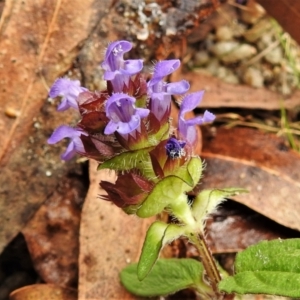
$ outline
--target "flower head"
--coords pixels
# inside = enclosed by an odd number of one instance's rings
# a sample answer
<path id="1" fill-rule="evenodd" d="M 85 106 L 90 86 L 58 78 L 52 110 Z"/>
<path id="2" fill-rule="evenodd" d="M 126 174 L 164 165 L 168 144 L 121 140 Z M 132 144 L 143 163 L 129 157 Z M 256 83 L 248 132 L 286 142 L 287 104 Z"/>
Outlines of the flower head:
<path id="1" fill-rule="evenodd" d="M 78 104 L 76 100 L 78 96 L 81 92 L 87 91 L 87 89 L 83 87 L 80 86 L 80 81 L 78 80 L 71 80 L 67 78 L 58 78 L 54 83 L 50 89 L 49 95 L 52 99 L 58 96 L 61 96 L 62 98 L 61 104 L 59 105 L 57 109 L 58 111 L 62 111 L 66 110 L 71 107 L 72 107 L 78 110 Z"/>
<path id="2" fill-rule="evenodd" d="M 122 93 L 113 94 L 107 101 L 106 106 L 106 115 L 110 120 L 106 127 L 104 131 L 105 134 L 111 134 L 116 131 L 122 134 L 127 134 L 132 132 L 140 127 L 141 119 L 146 117 L 149 113 L 149 109 L 142 108 L 138 108 L 134 105 L 136 100 L 135 98 Z"/>
<path id="3" fill-rule="evenodd" d="M 168 76 L 180 66 L 180 61 L 176 59 L 170 60 L 161 61 L 156 64 L 154 69 L 154 73 L 152 79 L 148 83 L 148 95 L 151 100 L 151 111 L 159 121 L 164 117 L 166 112 L 169 111 L 171 103 L 171 96 L 175 94 L 183 94 L 187 92 L 190 86 L 188 82 L 184 80 L 178 82 L 172 83 L 167 83 L 163 81 L 164 77 Z"/>
<path id="4" fill-rule="evenodd" d="M 124 53 L 128 52 L 132 48 L 132 44 L 127 41 L 116 41 L 109 45 L 105 55 L 105 58 L 101 66 L 105 70 L 104 75 L 104 79 L 109 81 L 112 83 L 114 92 L 123 92 L 124 85 L 128 85 L 130 77 L 138 73 L 142 70 L 143 66 L 143 62 L 141 59 L 131 60 L 124 60 L 123 57 Z"/>
<path id="5" fill-rule="evenodd" d="M 205 91 L 196 92 L 185 96 L 181 104 L 179 114 L 178 129 L 180 137 L 181 138 L 191 145 L 193 145 L 197 138 L 197 132 L 194 125 L 202 125 L 203 123 L 212 122 L 215 118 L 214 114 L 210 113 L 209 111 L 205 111 L 203 117 L 197 117 L 187 120 L 184 119 L 185 113 L 191 111 L 197 107 L 202 100 L 203 95 Z"/>
<path id="6" fill-rule="evenodd" d="M 80 138 L 81 135 L 88 135 L 87 133 L 81 130 L 77 129 L 64 125 L 62 125 L 56 129 L 48 140 L 48 144 L 54 144 L 60 141 L 65 138 L 70 138 L 71 140 L 66 150 L 60 157 L 64 160 L 68 160 L 70 159 L 77 153 L 83 154 L 85 151 L 82 141 Z"/>

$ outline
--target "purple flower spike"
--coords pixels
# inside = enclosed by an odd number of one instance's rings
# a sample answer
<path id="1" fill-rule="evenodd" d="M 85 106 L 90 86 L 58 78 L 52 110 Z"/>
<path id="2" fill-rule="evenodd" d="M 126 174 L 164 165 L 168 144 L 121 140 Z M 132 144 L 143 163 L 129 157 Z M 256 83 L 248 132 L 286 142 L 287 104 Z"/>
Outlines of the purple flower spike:
<path id="1" fill-rule="evenodd" d="M 48 144 L 54 144 L 60 141 L 65 138 L 70 138 L 71 140 L 66 150 L 60 157 L 64 160 L 68 160 L 72 158 L 76 153 L 84 153 L 85 151 L 83 144 L 80 138 L 81 135 L 88 135 L 87 133 L 81 130 L 77 129 L 64 125 L 62 125 L 56 129 L 48 140 Z"/>
<path id="2" fill-rule="evenodd" d="M 137 108 L 135 106 L 135 98 L 131 97 L 126 94 L 121 93 L 117 93 L 112 95 L 107 101 L 106 106 L 106 115 L 110 120 L 106 127 L 104 131 L 105 134 L 111 134 L 116 131 L 122 134 L 127 134 L 131 132 L 140 127 L 141 118 L 145 118 L 150 113 L 149 109 Z"/>
<path id="3" fill-rule="evenodd" d="M 216 118 L 213 114 L 206 110 L 203 117 L 197 117 L 187 120 L 184 119 L 185 113 L 191 111 L 197 107 L 202 100 L 203 95 L 204 91 L 193 93 L 186 96 L 183 100 L 180 109 L 179 115 L 178 130 L 181 137 L 190 144 L 194 144 L 197 138 L 197 133 L 195 125 L 200 125 L 207 122 L 211 122 Z"/>
<path id="4" fill-rule="evenodd" d="M 52 98 L 59 96 L 63 97 L 62 100 L 61 104 L 58 106 L 57 110 L 59 111 L 63 111 L 71 107 L 72 107 L 78 110 L 78 104 L 76 100 L 79 94 L 84 91 L 87 91 L 87 89 L 83 87 L 80 86 L 80 81 L 76 80 L 71 80 L 67 78 L 60 78 L 55 81 L 50 90 L 49 95 Z"/>
<path id="5" fill-rule="evenodd" d="M 177 82 L 168 84 L 162 80 L 165 76 L 169 75 L 174 71 L 180 66 L 180 61 L 176 59 L 177 60 L 167 60 L 159 62 L 155 65 L 154 72 L 152 79 L 148 83 L 148 94 L 151 99 L 151 110 L 158 120 L 161 120 L 165 113 L 169 109 L 171 102 L 171 96 L 175 94 L 183 94 L 187 92 L 190 86 L 188 82 L 184 80 Z"/>
<path id="6" fill-rule="evenodd" d="M 142 70 L 143 66 L 143 61 L 139 59 L 140 60 L 124 60 L 123 57 L 124 53 L 128 52 L 132 48 L 132 44 L 127 41 L 117 41 L 110 44 L 106 52 L 104 61 L 101 66 L 105 70 L 104 75 L 104 79 L 111 81 L 115 92 L 122 92 L 124 85 L 128 85 L 129 80 L 130 76 L 134 75 L 138 73 Z"/>

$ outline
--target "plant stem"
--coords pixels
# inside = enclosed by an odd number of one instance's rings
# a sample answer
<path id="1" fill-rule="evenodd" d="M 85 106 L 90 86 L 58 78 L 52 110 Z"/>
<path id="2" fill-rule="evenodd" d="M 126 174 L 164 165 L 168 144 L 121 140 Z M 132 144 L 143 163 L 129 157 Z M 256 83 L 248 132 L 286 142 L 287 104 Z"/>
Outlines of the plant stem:
<path id="1" fill-rule="evenodd" d="M 212 255 L 205 240 L 204 235 L 201 233 L 197 233 L 196 235 L 191 233 L 190 238 L 191 240 L 194 244 L 199 252 L 201 260 L 213 290 L 216 296 L 216 299 L 223 299 L 223 295 L 219 292 L 218 287 L 218 283 L 220 282 L 221 278 L 220 274 L 217 268 L 216 264 Z"/>

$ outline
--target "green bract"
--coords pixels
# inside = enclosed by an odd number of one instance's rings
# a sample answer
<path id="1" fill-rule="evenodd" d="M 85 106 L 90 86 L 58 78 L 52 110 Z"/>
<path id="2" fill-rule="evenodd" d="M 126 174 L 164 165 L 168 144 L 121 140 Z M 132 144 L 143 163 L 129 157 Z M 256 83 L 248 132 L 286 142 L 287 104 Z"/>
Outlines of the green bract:
<path id="1" fill-rule="evenodd" d="M 139 280 L 143 280 L 148 274 L 151 270 L 155 263 L 163 246 L 169 242 L 179 237 L 183 232 L 183 227 L 173 224 L 168 224 L 158 221 L 156 221 L 149 227 L 143 246 L 142 252 L 139 261 L 137 271 L 137 275 Z"/>
<path id="2" fill-rule="evenodd" d="M 187 192 L 191 191 L 196 185 L 200 179 L 202 171 L 202 163 L 199 157 L 193 157 L 189 162 L 186 167 L 185 172 L 182 170 L 180 170 L 180 177 L 174 175 L 166 177 L 157 183 L 153 189 L 137 211 L 137 216 L 144 218 L 148 217 L 153 216 L 161 212 L 180 197 Z"/>
<path id="3" fill-rule="evenodd" d="M 192 212 L 193 216 L 197 222 L 202 232 L 204 229 L 204 222 L 208 215 L 212 213 L 220 203 L 221 203 L 228 197 L 242 193 L 248 192 L 247 190 L 239 188 L 228 188 L 224 189 L 210 189 L 201 191 L 195 198 L 193 202 L 192 208 Z"/>

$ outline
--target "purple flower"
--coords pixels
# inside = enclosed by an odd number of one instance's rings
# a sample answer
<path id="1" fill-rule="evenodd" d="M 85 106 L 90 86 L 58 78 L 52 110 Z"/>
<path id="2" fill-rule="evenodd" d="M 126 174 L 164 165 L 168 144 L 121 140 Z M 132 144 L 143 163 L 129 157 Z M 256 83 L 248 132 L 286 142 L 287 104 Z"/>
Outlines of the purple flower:
<path id="1" fill-rule="evenodd" d="M 49 95 L 52 98 L 59 96 L 63 97 L 62 100 L 61 104 L 58 106 L 57 110 L 59 111 L 63 111 L 71 107 L 72 107 L 78 110 L 78 104 L 76 100 L 76 99 L 80 93 L 87 90 L 86 88 L 80 86 L 80 81 L 76 80 L 71 80 L 67 78 L 60 78 L 55 81 L 50 90 Z"/>
<path id="2" fill-rule="evenodd" d="M 106 127 L 104 131 L 105 134 L 111 134 L 116 131 L 122 134 L 127 134 L 131 132 L 140 127 L 141 118 L 147 117 L 150 111 L 148 109 L 140 108 L 135 108 L 135 103 L 136 99 L 126 94 L 121 93 L 117 93 L 112 95 L 107 101 L 106 106 L 106 115 L 110 120 Z"/>
<path id="3" fill-rule="evenodd" d="M 128 52 L 132 48 L 132 44 L 127 41 L 117 41 L 110 44 L 106 52 L 104 61 L 101 65 L 104 70 L 105 70 L 104 75 L 104 79 L 110 81 L 113 86 L 114 92 L 122 92 L 123 90 L 124 84 L 127 85 L 131 76 L 136 74 L 142 70 L 143 66 L 143 62 L 141 59 L 135 60 L 124 60 L 123 57 L 124 53 Z"/>
<path id="4" fill-rule="evenodd" d="M 168 140 L 166 145 L 165 147 L 167 156 L 174 159 L 175 158 L 180 158 L 185 155 L 184 147 L 186 144 L 186 142 L 184 142 L 180 141 L 173 137 Z"/>
<path id="5" fill-rule="evenodd" d="M 82 142 L 80 138 L 81 135 L 88 135 L 87 133 L 81 130 L 64 125 L 62 125 L 56 129 L 48 140 L 48 144 L 54 144 L 60 141 L 65 138 L 70 138 L 71 140 L 66 150 L 60 157 L 64 160 L 68 160 L 72 158 L 76 153 L 80 153 L 81 154 L 85 152 L 85 150 Z"/>
<path id="6" fill-rule="evenodd" d="M 215 119 L 215 115 L 206 110 L 204 113 L 203 117 L 197 117 L 187 120 L 184 119 L 185 113 L 191 111 L 197 107 L 202 100 L 203 95 L 204 91 L 192 93 L 184 97 L 180 109 L 179 114 L 178 129 L 180 137 L 186 141 L 190 144 L 194 144 L 197 138 L 197 133 L 195 125 L 200 125 L 207 122 L 211 122 Z"/>
<path id="7" fill-rule="evenodd" d="M 175 94 L 183 94 L 187 92 L 190 86 L 188 82 L 184 80 L 178 82 L 172 83 L 167 83 L 162 79 L 166 76 L 169 75 L 174 71 L 180 66 L 180 61 L 176 59 L 174 60 L 167 60 L 159 62 L 155 65 L 154 72 L 152 79 L 148 83 L 148 94 L 151 100 L 151 110 L 158 120 L 161 120 L 165 113 L 170 107 L 171 103 L 171 96 Z"/>

